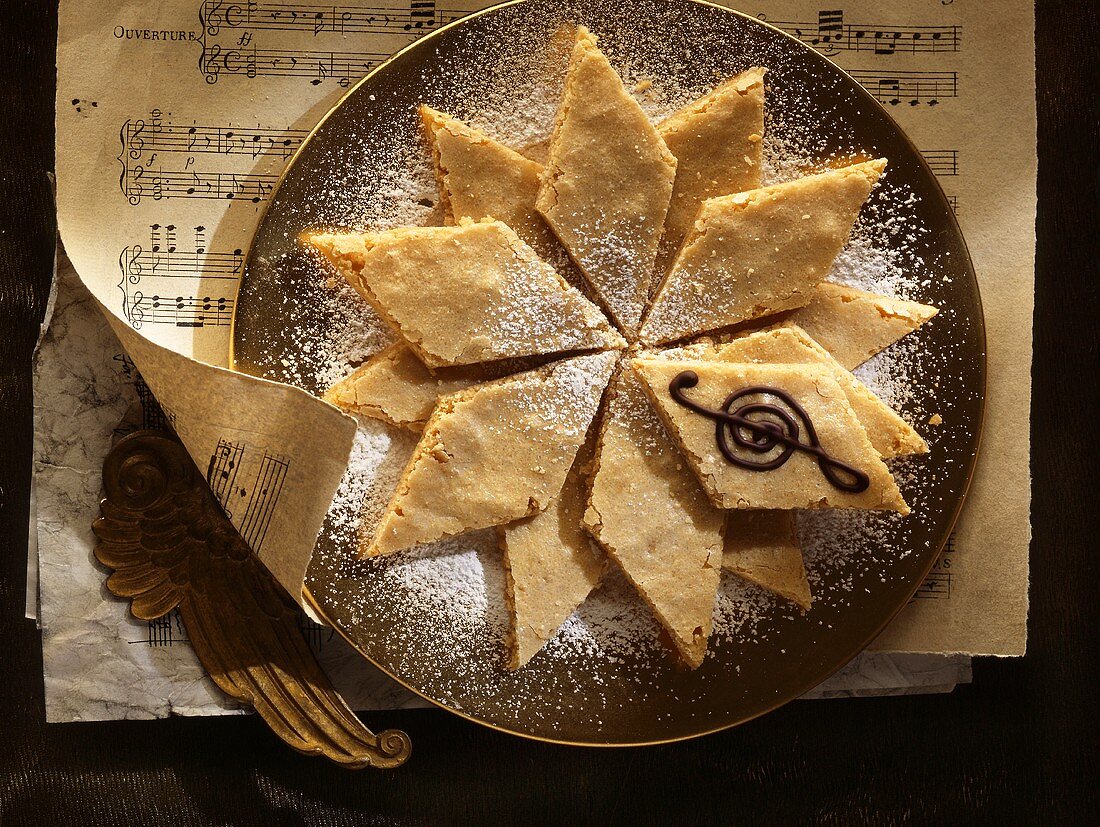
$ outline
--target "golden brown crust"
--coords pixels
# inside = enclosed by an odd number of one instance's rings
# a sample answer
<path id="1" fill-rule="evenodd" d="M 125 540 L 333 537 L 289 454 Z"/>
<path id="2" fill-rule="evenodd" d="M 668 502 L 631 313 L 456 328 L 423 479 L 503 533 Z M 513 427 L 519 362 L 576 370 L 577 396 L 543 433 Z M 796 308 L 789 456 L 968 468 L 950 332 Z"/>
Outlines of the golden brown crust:
<path id="1" fill-rule="evenodd" d="M 665 224 L 661 259 L 656 272 L 663 273 L 674 257 L 705 200 L 757 188 L 761 185 L 761 154 L 764 125 L 764 68 L 753 67 L 719 85 L 711 92 L 672 114 L 658 125 L 659 132 L 678 163 L 673 192 Z"/>
<path id="2" fill-rule="evenodd" d="M 860 424 L 841 387 L 825 368 L 811 365 L 746 364 L 722 362 L 661 359 L 639 359 L 634 361 L 648 398 L 714 504 L 720 508 L 809 509 L 840 507 L 892 510 L 905 514 L 910 513 L 894 480 Z M 830 456 L 866 473 L 870 486 L 862 492 L 850 492 L 831 485 L 812 456 L 796 450 L 784 465 L 765 472 L 742 468 L 728 461 L 717 448 L 714 421 L 684 407 L 672 398 L 668 385 L 682 371 L 695 371 L 700 382 L 687 393 L 694 401 L 712 410 L 720 409 L 731 391 L 752 386 L 776 387 L 791 395 L 804 409 L 815 428 L 821 444 Z"/>
<path id="3" fill-rule="evenodd" d="M 609 352 L 557 362 L 534 371 L 469 388 L 439 399 L 364 556 L 384 555 L 467 531 L 501 525 L 541 511 L 557 496 L 597 410 L 618 353 Z"/>
<path id="4" fill-rule="evenodd" d="M 590 532 L 621 568 L 670 635 L 683 661 L 694 669 L 701 664 L 712 627 L 712 615 L 721 566 L 723 513 L 713 506 L 648 405 L 636 374 L 626 365 L 614 381 L 607 411 L 603 418 L 585 521 Z"/>
<path id="5" fill-rule="evenodd" d="M 736 510 L 728 512 L 724 540 L 723 568 L 728 571 L 795 604 L 805 612 L 810 609 L 812 598 L 802 554 L 797 535 L 795 512 L 787 510 Z"/>
<path id="6" fill-rule="evenodd" d="M 422 105 L 419 111 L 433 150 L 433 159 L 441 196 L 451 224 L 467 218 L 476 222 L 490 218 L 504 222 L 545 259 L 552 259 L 558 246 L 552 232 L 535 208 L 543 166 L 446 113 Z"/>
<path id="7" fill-rule="evenodd" d="M 325 400 L 350 413 L 382 420 L 394 425 L 416 431 L 421 430 L 433 411 L 438 397 L 470 386 L 481 380 L 471 375 L 469 370 L 458 369 L 462 373 L 445 378 L 433 374 L 404 343 L 398 342 L 377 353 L 353 372 L 329 388 L 324 395 Z"/>
<path id="8" fill-rule="evenodd" d="M 460 365 L 548 353 L 576 351 L 622 346 L 623 340 L 599 310 L 546 263 L 506 225 L 497 221 L 464 222 L 452 227 L 411 227 L 370 234 L 317 234 L 307 238 L 408 343 L 428 367 Z"/>
<path id="9" fill-rule="evenodd" d="M 938 309 L 933 306 L 877 294 L 829 282 L 822 282 L 815 287 L 810 302 L 787 317 L 787 321 L 798 325 L 831 353 L 841 365 L 850 370 L 915 330 L 936 315 Z"/>
<path id="10" fill-rule="evenodd" d="M 658 289 L 641 333 L 644 341 L 651 344 L 673 341 L 804 305 L 811 300 L 814 286 L 824 279 L 847 238 L 863 204 L 885 167 L 885 160 L 880 159 L 805 177 L 785 183 L 705 201 L 667 276 Z"/>
<path id="11" fill-rule="evenodd" d="M 583 525 L 587 488 L 586 477 L 595 447 L 589 439 L 579 452 L 559 494 L 544 511 L 499 528 L 506 575 L 506 596 L 512 620 L 508 669 L 521 668 L 546 644 L 597 584 L 606 562 L 606 556 L 593 542 Z"/>
<path id="12" fill-rule="evenodd" d="M 676 172 L 676 161 L 659 134 L 597 46 L 595 38 L 582 26 L 577 33 L 536 205 L 623 331 L 636 332 L 649 292 L 649 285 Z"/>
<path id="13" fill-rule="evenodd" d="M 833 358 L 822 346 L 796 325 L 786 323 L 776 328 L 751 334 L 718 346 L 702 345 L 686 347 L 684 351 L 693 358 L 712 359 L 729 362 L 798 364 L 817 365 L 827 369 L 844 391 L 848 401 L 876 450 L 884 458 L 924 453 L 928 451 L 927 443 L 911 426 Z"/>

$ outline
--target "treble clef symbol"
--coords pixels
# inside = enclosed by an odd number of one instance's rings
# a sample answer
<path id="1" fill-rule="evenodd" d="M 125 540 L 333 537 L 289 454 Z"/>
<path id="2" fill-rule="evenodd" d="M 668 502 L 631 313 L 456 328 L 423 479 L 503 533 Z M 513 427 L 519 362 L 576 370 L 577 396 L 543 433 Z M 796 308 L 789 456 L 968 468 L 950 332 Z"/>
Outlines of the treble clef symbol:
<path id="1" fill-rule="evenodd" d="M 125 271 L 128 283 L 137 284 L 140 280 L 143 272 L 142 259 L 144 251 L 140 245 L 134 245 L 124 251 L 124 255 L 129 255 L 125 267 Z"/>
<path id="2" fill-rule="evenodd" d="M 783 390 L 765 386 L 750 386 L 731 393 L 718 410 L 709 409 L 686 396 L 683 390 L 697 386 L 700 377 L 693 371 L 682 371 L 674 377 L 669 386 L 670 396 L 681 405 L 716 422 L 716 442 L 721 453 L 732 464 L 751 471 L 769 471 L 783 466 L 797 450 L 814 457 L 824 477 L 835 487 L 846 492 L 860 493 L 870 486 L 869 476 L 857 469 L 832 457 L 822 448 L 815 428 L 808 414 L 796 400 Z M 737 454 L 730 443 L 730 438 L 740 448 L 752 454 L 766 455 L 783 446 L 779 453 L 770 459 L 753 460 Z M 786 408 L 763 402 L 748 402 L 734 409 L 739 400 L 751 396 L 771 396 L 782 402 Z M 799 437 L 803 430 L 806 435 L 806 443 Z"/>
<path id="3" fill-rule="evenodd" d="M 220 59 L 222 50 L 220 44 L 213 44 L 208 48 L 204 45 L 199 61 L 200 70 L 203 74 L 205 79 L 208 84 L 214 84 L 218 81 L 220 68 Z"/>

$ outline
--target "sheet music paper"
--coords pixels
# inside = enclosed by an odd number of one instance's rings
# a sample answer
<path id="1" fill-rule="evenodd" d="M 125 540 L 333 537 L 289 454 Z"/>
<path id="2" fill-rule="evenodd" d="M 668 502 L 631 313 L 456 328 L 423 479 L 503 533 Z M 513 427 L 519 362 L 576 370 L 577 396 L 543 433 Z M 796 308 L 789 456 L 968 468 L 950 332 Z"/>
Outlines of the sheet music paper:
<path id="1" fill-rule="evenodd" d="M 166 0 L 104 8 L 98 4 L 62 0 L 59 24 L 57 134 L 59 226 L 74 265 L 201 467 L 226 472 L 229 462 L 267 490 L 273 502 L 228 504 L 238 527 L 260 544 L 259 553 L 292 592 L 299 586 L 317 528 L 347 456 L 351 421 L 293 390 L 208 367 L 225 365 L 238 268 L 262 207 L 287 159 L 312 125 L 361 74 L 422 33 L 488 3 L 420 0 L 344 0 L 332 6 L 274 0 Z M 953 543 L 916 599 L 875 645 L 903 651 L 1019 655 L 1025 647 L 1029 486 L 1030 327 L 1033 292 L 1035 143 L 1032 6 L 1025 1 L 919 0 L 908 4 L 849 2 L 831 10 L 802 0 L 747 2 L 740 9 L 764 18 L 827 54 L 854 74 L 897 118 L 936 170 L 963 226 L 981 280 L 989 340 L 988 412 L 981 463 Z M 308 446 L 290 435 L 318 416 L 331 436 Z M 51 586 L 44 565 L 42 590 Z"/>
<path id="2" fill-rule="evenodd" d="M 102 465 L 113 439 L 137 429 L 164 427 L 164 414 L 68 261 L 62 261 L 58 274 L 56 312 L 36 358 L 34 374 L 35 426 L 34 466 L 39 496 L 37 524 L 42 552 L 44 587 L 41 608 L 46 715 L 48 721 L 75 721 L 191 715 L 235 714 L 242 711 L 207 678 L 191 647 L 177 611 L 148 624 L 131 617 L 127 602 L 105 598 L 104 572 L 94 561 L 91 522 L 97 516 Z M 892 653 L 866 653 L 807 696 L 815 698 L 948 691 L 957 683 L 970 681 L 970 659 L 964 656 L 912 655 Z M 302 617 L 301 630 L 336 687 L 355 710 L 398 709 L 429 705 L 366 662 L 332 630 Z M 38 555 L 29 555 L 37 572 Z"/>

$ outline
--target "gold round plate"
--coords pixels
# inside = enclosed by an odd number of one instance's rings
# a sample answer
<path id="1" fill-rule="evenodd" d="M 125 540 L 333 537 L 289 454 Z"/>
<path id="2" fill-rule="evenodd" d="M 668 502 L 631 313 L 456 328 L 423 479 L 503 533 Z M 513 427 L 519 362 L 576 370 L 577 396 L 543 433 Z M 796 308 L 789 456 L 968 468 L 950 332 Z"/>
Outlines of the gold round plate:
<path id="1" fill-rule="evenodd" d="M 914 512 L 907 519 L 878 521 L 873 535 L 849 538 L 860 550 L 818 571 L 813 608 L 803 617 L 778 604 L 761 616 L 753 640 L 713 642 L 713 654 L 694 672 L 677 666 L 673 658 L 623 653 L 615 661 L 581 656 L 535 659 L 517 674 L 503 670 L 503 653 L 491 645 L 469 656 L 490 679 L 467 680 L 469 662 L 440 666 L 430 623 L 395 638 L 388 632 L 398 620 L 383 609 L 365 617 L 349 608 L 354 603 L 387 606 L 384 582 L 358 569 L 331 565 L 334 555 L 346 555 L 347 540 L 325 526 L 306 582 L 318 609 L 362 655 L 409 688 L 454 713 L 516 735 L 571 744 L 618 745 L 669 742 L 719 730 L 759 716 L 809 691 L 859 653 L 912 598 L 947 540 L 971 479 L 981 431 L 985 383 L 985 339 L 977 282 L 958 224 L 933 173 L 884 107 L 837 66 L 801 42 L 754 18 L 696 0 L 644 0 L 638 3 L 531 0 L 491 7 L 433 32 L 401 51 L 361 80 L 317 125 L 292 159 L 262 218 L 247 258 L 235 316 L 233 347 L 236 370 L 285 382 L 284 358 L 302 359 L 300 329 L 314 325 L 323 330 L 324 314 L 312 300 L 320 278 L 315 260 L 295 241 L 306 228 L 357 224 L 349 200 L 326 197 L 335 188 L 371 194 L 382 185 L 364 173 L 371 148 L 418 141 L 417 107 L 427 87 L 435 90 L 431 104 L 448 109 L 447 94 L 477 92 L 477 84 L 494 82 L 490 72 L 452 72 L 457 65 L 476 66 L 481 53 L 505 54 L 538 36 L 546 42 L 563 21 L 585 23 L 618 58 L 626 56 L 695 89 L 757 64 L 768 66 L 768 113 L 774 124 L 787 112 L 798 112 L 799 122 L 817 124 L 811 137 L 817 157 L 858 153 L 890 159 L 886 187 L 910 193 L 900 218 L 921 231 L 905 244 L 913 272 L 914 297 L 942 308 L 940 315 L 916 333 L 924 357 L 909 371 L 913 386 L 901 413 L 939 412 L 945 423 L 937 428 L 918 426 L 933 447 L 930 456 L 915 461 L 914 471 L 935 481 L 915 493 L 902 484 Z M 307 380 L 298 382 L 315 394 L 324 391 Z"/>

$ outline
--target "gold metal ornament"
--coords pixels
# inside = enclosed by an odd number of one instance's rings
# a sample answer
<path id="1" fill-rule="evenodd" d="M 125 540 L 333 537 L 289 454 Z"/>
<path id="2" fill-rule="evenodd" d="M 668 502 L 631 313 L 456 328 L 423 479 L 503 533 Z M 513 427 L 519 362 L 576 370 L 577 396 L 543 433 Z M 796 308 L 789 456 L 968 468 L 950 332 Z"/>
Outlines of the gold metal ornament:
<path id="1" fill-rule="evenodd" d="M 117 596 L 129 599 L 134 617 L 152 621 L 178 608 L 195 653 L 215 683 L 230 696 L 253 707 L 277 736 L 300 753 L 323 756 L 347 768 L 395 768 L 406 761 L 412 748 L 406 733 L 390 729 L 375 735 L 355 716 L 320 667 L 298 626 L 300 610 L 254 555 L 227 518 L 181 443 L 164 432 L 140 431 L 124 438 L 108 454 L 102 471 L 106 496 L 101 503 L 101 517 L 94 522 L 97 560 L 114 570 L 107 580 L 108 589 Z"/>

